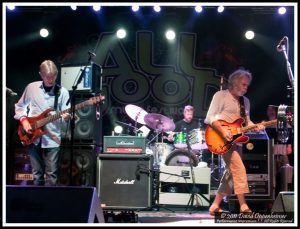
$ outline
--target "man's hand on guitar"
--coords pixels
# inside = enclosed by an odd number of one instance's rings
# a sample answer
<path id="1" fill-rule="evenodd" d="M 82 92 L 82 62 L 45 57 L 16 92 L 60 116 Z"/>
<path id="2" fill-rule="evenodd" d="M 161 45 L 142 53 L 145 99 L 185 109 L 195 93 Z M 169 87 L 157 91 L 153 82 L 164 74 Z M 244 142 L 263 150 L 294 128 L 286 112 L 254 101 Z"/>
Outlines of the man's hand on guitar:
<path id="1" fill-rule="evenodd" d="M 256 124 L 256 128 L 254 128 L 254 131 L 258 133 L 259 132 L 265 129 L 265 126 L 263 124 L 259 123 L 260 124 Z"/>
<path id="2" fill-rule="evenodd" d="M 231 131 L 226 129 L 223 129 L 222 134 L 223 138 L 228 141 L 232 141 L 233 136 L 232 135 Z"/>
<path id="3" fill-rule="evenodd" d="M 68 113 L 65 113 L 60 116 L 66 121 L 68 121 L 71 117 L 72 116 Z"/>
<path id="4" fill-rule="evenodd" d="M 26 117 L 22 117 L 20 120 L 21 124 L 22 124 L 23 128 L 24 129 L 26 133 L 32 134 L 32 128 L 30 123 Z"/>

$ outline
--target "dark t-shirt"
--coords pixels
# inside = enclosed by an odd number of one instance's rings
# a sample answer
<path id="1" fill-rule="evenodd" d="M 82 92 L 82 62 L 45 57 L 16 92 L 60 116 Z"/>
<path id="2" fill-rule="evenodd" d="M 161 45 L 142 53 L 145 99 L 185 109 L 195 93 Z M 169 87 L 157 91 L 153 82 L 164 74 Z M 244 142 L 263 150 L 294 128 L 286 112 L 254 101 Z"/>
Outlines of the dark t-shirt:
<path id="1" fill-rule="evenodd" d="M 181 120 L 175 123 L 175 128 L 174 132 L 189 132 L 194 129 L 200 128 L 198 122 L 196 120 L 192 120 L 192 122 L 188 123 L 183 120 Z"/>

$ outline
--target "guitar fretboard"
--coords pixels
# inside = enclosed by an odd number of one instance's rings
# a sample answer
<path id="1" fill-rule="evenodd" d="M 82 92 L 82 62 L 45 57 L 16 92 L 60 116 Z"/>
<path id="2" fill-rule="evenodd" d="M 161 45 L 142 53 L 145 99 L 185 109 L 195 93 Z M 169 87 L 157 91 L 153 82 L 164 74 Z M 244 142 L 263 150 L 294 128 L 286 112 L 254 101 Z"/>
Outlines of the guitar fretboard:
<path id="1" fill-rule="evenodd" d="M 43 126 L 60 118 L 62 114 L 69 113 L 71 112 L 71 108 L 69 108 L 65 110 L 49 116 L 43 119 L 37 121 L 35 125 L 35 129 L 39 128 Z M 82 108 L 89 104 L 88 101 L 85 101 L 80 103 L 76 105 L 75 106 L 75 110 L 77 110 Z"/>
<path id="2" fill-rule="evenodd" d="M 258 123 L 264 125 L 265 127 L 275 125 L 277 123 L 277 119 L 269 121 Z M 258 125 L 259 124 L 254 124 L 256 125 L 253 125 L 241 128 L 241 132 L 246 132 L 256 128 Z"/>

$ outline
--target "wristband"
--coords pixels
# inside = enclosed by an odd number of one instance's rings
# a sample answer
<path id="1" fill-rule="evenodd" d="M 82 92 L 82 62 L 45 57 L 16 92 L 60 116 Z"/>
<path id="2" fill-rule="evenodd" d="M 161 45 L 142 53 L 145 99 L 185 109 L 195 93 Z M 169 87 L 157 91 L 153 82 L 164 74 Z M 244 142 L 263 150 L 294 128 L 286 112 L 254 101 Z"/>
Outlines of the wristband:
<path id="1" fill-rule="evenodd" d="M 24 121 L 28 119 L 26 117 L 22 117 L 20 120 L 21 123 L 23 124 Z"/>

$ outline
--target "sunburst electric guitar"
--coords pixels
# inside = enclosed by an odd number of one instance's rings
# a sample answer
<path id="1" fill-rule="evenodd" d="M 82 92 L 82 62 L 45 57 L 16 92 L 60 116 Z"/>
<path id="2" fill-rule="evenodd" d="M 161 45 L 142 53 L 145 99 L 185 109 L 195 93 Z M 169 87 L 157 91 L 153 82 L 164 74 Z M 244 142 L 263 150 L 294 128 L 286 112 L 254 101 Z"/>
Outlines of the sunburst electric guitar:
<path id="1" fill-rule="evenodd" d="M 45 131 L 43 130 L 43 126 L 60 118 L 62 114 L 69 113 L 71 112 L 71 108 L 69 108 L 65 110 L 49 116 L 49 112 L 54 111 L 52 110 L 54 109 L 50 108 L 43 112 L 39 115 L 34 117 L 27 117 L 27 119 L 31 125 L 32 129 L 32 134 L 27 133 L 24 129 L 21 123 L 18 128 L 18 135 L 23 145 L 28 145 L 34 142 L 36 139 L 45 134 Z M 86 106 L 90 106 L 99 103 L 105 99 L 105 97 L 100 95 L 100 96 L 93 97 L 76 105 L 75 110 L 81 109 Z"/>
<path id="2" fill-rule="evenodd" d="M 225 128 L 231 131 L 233 137 L 231 141 L 226 141 L 219 133 L 219 132 L 214 129 L 210 126 L 207 126 L 206 130 L 205 131 L 205 138 L 208 149 L 212 152 L 216 154 L 224 154 L 229 151 L 232 146 L 237 143 L 245 143 L 249 141 L 249 137 L 245 135 L 245 133 L 251 130 L 256 128 L 258 124 L 261 124 L 265 126 L 265 127 L 277 124 L 277 120 L 273 120 L 259 123 L 254 125 L 243 127 L 241 126 L 244 122 L 244 118 L 239 118 L 233 122 L 229 123 L 223 120 L 219 120 L 219 121 L 224 129 Z"/>

